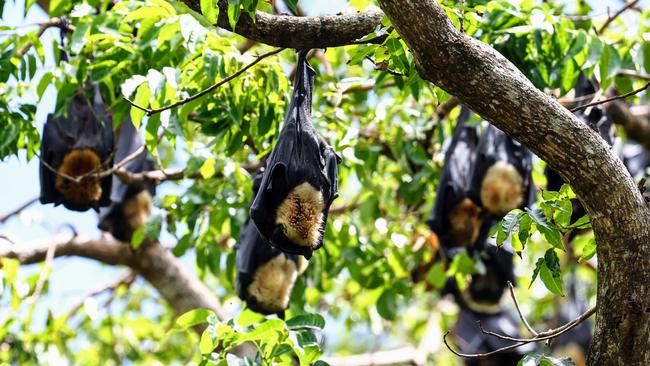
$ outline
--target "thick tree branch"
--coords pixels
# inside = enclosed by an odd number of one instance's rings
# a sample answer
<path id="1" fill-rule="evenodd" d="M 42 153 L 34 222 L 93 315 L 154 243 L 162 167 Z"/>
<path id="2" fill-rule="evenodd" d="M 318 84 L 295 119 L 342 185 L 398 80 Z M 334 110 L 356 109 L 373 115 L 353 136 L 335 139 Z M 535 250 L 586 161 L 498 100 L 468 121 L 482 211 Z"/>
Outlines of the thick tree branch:
<path id="1" fill-rule="evenodd" d="M 381 6 L 397 31 L 411 49 L 420 75 L 455 96 L 481 116 L 528 147 L 554 169 L 571 185 L 590 215 L 598 245 L 599 271 L 598 294 L 598 312 L 594 342 L 590 351 L 590 362 L 594 364 L 647 364 L 650 354 L 650 307 L 650 266 L 650 212 L 641 194 L 620 160 L 598 135 L 557 102 L 534 87 L 516 67 L 491 47 L 458 31 L 438 3 L 431 0 L 380 0 Z"/>
<path id="2" fill-rule="evenodd" d="M 254 22 L 247 13 L 242 13 L 234 32 L 246 38 L 262 43 L 278 47 L 302 49 L 309 48 L 319 48 L 339 46 L 351 44 L 356 40 L 374 31 L 380 23 L 383 13 L 377 10 L 370 10 L 355 14 L 345 14 L 326 16 L 297 17 L 285 15 L 273 15 L 257 11 Z M 221 0 L 218 5 L 220 10 L 218 20 L 216 25 L 224 29 L 232 31 L 228 20 L 227 1 Z M 197 12 L 201 13 L 200 0 L 182 0 L 189 8 Z"/>
<path id="3" fill-rule="evenodd" d="M 153 285 L 179 315 L 195 308 L 206 308 L 214 311 L 221 319 L 225 319 L 225 315 L 217 299 L 209 289 L 186 269 L 180 260 L 172 255 L 167 249 L 157 242 L 146 243 L 137 251 L 133 250 L 128 244 L 117 241 L 108 236 L 97 239 L 89 239 L 78 236 L 71 238 L 66 235 L 59 235 L 45 242 L 33 243 L 18 243 L 4 248 L 0 246 L 0 258 L 4 257 L 17 259 L 23 264 L 31 264 L 43 261 L 51 245 L 55 246 L 54 257 L 77 256 L 96 260 L 106 264 L 115 265 L 124 265 L 133 269 Z"/>

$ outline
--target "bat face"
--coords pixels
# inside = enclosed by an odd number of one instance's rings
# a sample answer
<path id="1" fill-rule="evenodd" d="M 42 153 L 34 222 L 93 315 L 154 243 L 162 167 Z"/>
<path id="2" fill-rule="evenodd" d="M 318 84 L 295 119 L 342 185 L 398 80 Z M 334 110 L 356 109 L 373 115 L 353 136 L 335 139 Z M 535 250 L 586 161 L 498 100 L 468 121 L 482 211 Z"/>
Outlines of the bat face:
<path id="1" fill-rule="evenodd" d="M 482 222 L 481 213 L 481 209 L 468 198 L 465 199 L 455 206 L 454 206 L 449 214 L 449 220 L 451 229 L 450 234 L 450 243 L 456 246 L 470 247 L 478 238 Z"/>
<path id="2" fill-rule="evenodd" d="M 75 205 L 82 205 L 98 202 L 101 196 L 102 190 L 100 183 L 97 179 L 90 177 L 79 182 L 70 180 L 61 175 L 57 175 L 55 185 L 56 189 L 61 193 L 65 201 L 69 202 Z M 58 170 L 58 172 L 74 177 L 79 176 L 95 171 L 99 171 L 101 163 L 99 156 L 92 149 L 79 149 L 77 150 L 72 150 L 65 155 L 62 163 Z"/>
<path id="3" fill-rule="evenodd" d="M 87 101 L 85 95 L 76 95 L 68 105 L 68 117 L 49 115 L 43 130 L 41 145 L 41 158 L 43 162 L 40 166 L 40 175 L 41 191 L 40 200 L 42 204 L 52 203 L 56 205 L 63 204 L 66 208 L 76 211 L 85 211 L 91 208 L 96 209 L 109 205 L 112 181 L 110 175 L 99 180 L 91 175 L 78 182 L 65 178 L 60 173 L 74 177 L 78 177 L 94 171 L 99 172 L 113 163 L 113 134 L 112 123 L 98 96 L 92 104 Z"/>
<path id="4" fill-rule="evenodd" d="M 512 164 L 502 161 L 498 161 L 488 169 L 481 185 L 481 200 L 485 208 L 490 212 L 496 215 L 504 215 L 522 204 L 524 195 L 524 182 L 522 177 Z"/>
<path id="5" fill-rule="evenodd" d="M 295 82 L 293 98 L 279 137 L 267 161 L 259 191 L 256 195 L 250 210 L 251 219 L 255 224 L 261 236 L 272 245 L 286 253 L 297 254 L 310 258 L 314 250 L 322 247 L 327 217 L 331 203 L 338 195 L 338 177 L 337 166 L 341 161 L 332 148 L 315 130 L 311 122 L 311 97 L 315 72 L 308 64 L 306 58 L 307 51 L 300 51 Z"/>
<path id="6" fill-rule="evenodd" d="M 500 218 L 513 209 L 532 204 L 534 200 L 534 189 L 532 181 L 532 154 L 523 146 L 492 125 L 488 125 L 480 138 L 475 166 L 472 175 L 469 192 L 469 196 L 490 214 L 496 217 Z"/>
<path id="7" fill-rule="evenodd" d="M 151 213 L 152 197 L 148 190 L 143 190 L 124 202 L 122 206 L 122 213 L 124 216 L 129 227 L 136 229 L 144 225 Z"/>
<path id="8" fill-rule="evenodd" d="M 276 224 L 281 225 L 284 233 L 290 240 L 299 245 L 303 246 L 312 247 L 316 246 L 321 238 L 321 229 L 323 222 L 323 212 L 324 202 L 322 193 L 306 181 L 293 189 L 278 207 L 276 217 Z"/>
<path id="9" fill-rule="evenodd" d="M 259 267 L 253 276 L 253 280 L 247 289 L 248 295 L 248 302 L 253 303 L 256 308 L 262 309 L 266 312 L 277 313 L 285 310 L 288 306 L 291 293 L 298 274 L 296 262 L 283 253 L 280 253 Z"/>

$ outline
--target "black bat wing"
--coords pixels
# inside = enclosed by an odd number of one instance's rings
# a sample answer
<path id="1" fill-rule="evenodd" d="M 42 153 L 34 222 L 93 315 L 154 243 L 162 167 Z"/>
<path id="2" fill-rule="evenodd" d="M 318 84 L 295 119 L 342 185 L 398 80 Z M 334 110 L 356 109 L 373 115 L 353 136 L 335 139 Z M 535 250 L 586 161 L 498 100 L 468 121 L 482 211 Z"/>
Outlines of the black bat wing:
<path id="1" fill-rule="evenodd" d="M 42 161 L 49 165 L 52 169 L 56 169 L 61 163 L 66 152 L 75 140 L 68 139 L 66 135 L 61 131 L 60 127 L 63 117 L 49 114 L 43 129 L 43 133 L 40 153 Z M 62 202 L 62 195 L 55 189 L 56 173 L 42 163 L 39 166 L 39 171 L 41 191 L 40 196 L 40 202 L 44 204 L 51 203 L 58 205 Z"/>

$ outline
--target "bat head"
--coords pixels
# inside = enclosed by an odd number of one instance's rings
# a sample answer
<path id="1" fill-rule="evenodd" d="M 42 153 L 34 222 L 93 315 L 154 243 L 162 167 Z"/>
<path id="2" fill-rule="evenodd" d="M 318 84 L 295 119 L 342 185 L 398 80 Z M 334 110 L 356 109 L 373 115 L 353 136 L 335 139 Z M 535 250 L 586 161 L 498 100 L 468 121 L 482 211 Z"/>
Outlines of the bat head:
<path id="1" fill-rule="evenodd" d="M 469 247 L 477 240 L 480 230 L 482 221 L 481 214 L 481 209 L 470 198 L 466 198 L 453 207 L 449 214 L 450 232 L 449 231 L 451 245 Z"/>
<path id="2" fill-rule="evenodd" d="M 496 215 L 502 215 L 520 206 L 523 201 L 523 179 L 514 166 L 504 161 L 498 161 L 487 170 L 481 185 L 480 194 L 482 203 L 486 210 Z"/>
<path id="3" fill-rule="evenodd" d="M 129 227 L 133 230 L 143 226 L 150 215 L 152 204 L 152 197 L 148 190 L 142 190 L 142 191 L 128 199 L 122 204 L 122 212 Z"/>
<path id="4" fill-rule="evenodd" d="M 285 310 L 288 306 L 292 290 L 298 274 L 297 263 L 284 253 L 280 253 L 259 267 L 254 273 L 252 282 L 248 285 L 247 290 L 248 295 L 247 302 L 248 306 L 255 311 L 266 314 L 278 313 Z"/>
<path id="5" fill-rule="evenodd" d="M 56 189 L 60 192 L 63 197 L 65 202 L 75 205 L 85 205 L 95 203 L 99 201 L 102 194 L 102 188 L 99 180 L 90 177 L 79 182 L 72 181 L 60 175 L 57 175 L 55 185 Z M 100 167 L 101 161 L 98 155 L 92 149 L 76 149 L 67 153 L 58 169 L 58 172 L 74 177 L 88 173 Z"/>
<path id="6" fill-rule="evenodd" d="M 307 182 L 303 182 L 292 189 L 286 197 L 277 208 L 276 219 L 276 224 L 282 226 L 283 231 L 287 238 L 299 245 L 307 247 L 313 247 L 319 244 L 321 236 L 321 229 L 323 222 L 323 216 L 324 200 L 322 192 Z"/>

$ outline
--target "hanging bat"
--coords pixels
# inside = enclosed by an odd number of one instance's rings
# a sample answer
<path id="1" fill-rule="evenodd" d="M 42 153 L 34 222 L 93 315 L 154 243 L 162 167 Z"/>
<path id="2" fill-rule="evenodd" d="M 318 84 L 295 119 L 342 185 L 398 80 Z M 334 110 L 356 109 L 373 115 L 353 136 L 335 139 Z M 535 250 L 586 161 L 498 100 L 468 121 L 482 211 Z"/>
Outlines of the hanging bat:
<path id="1" fill-rule="evenodd" d="M 489 123 L 480 138 L 476 160 L 469 191 L 469 196 L 489 213 L 500 218 L 511 210 L 534 203 L 535 192 L 532 180 L 532 155 L 529 150 Z"/>
<path id="2" fill-rule="evenodd" d="M 321 247 L 329 208 L 332 202 L 338 195 L 338 185 L 337 166 L 342 160 L 315 130 L 311 121 L 311 104 L 313 81 L 315 73 L 306 60 L 307 50 L 301 50 L 299 56 L 293 96 L 285 122 L 275 146 L 270 154 L 259 192 L 256 195 L 250 210 L 251 219 L 255 224 L 261 236 L 272 245 L 287 253 L 304 255 L 308 260 L 312 255 L 313 251 Z"/>
<path id="3" fill-rule="evenodd" d="M 459 318 L 454 330 L 456 343 L 463 353 L 487 353 L 498 349 L 512 343 L 483 333 L 476 322 L 480 321 L 483 328 L 490 331 L 513 337 L 520 337 L 517 322 L 502 301 L 506 292 L 508 282 L 514 283 L 515 278 L 514 274 L 513 255 L 506 247 L 498 248 L 494 245 L 487 243 L 481 246 L 480 258 L 485 268 L 485 273 L 472 275 L 466 288 L 461 291 L 456 285 L 453 279 L 449 280 L 445 290 L 452 293 L 460 308 Z M 533 345 L 528 345 L 525 349 L 518 348 L 509 352 L 499 353 L 484 359 L 479 363 L 470 362 L 465 364 L 490 365 L 516 365 L 524 353 L 535 350 Z"/>
<path id="4" fill-rule="evenodd" d="M 449 259 L 452 255 L 448 252 L 453 248 L 465 248 L 471 246 L 478 240 L 483 221 L 480 207 L 473 202 L 467 195 L 470 183 L 471 175 L 475 161 L 478 142 L 478 127 L 465 125 L 471 114 L 469 109 L 463 107 L 449 144 L 445 153 L 444 164 L 436 191 L 436 198 L 432 212 L 426 223 L 438 237 L 444 252 Z"/>
<path id="5" fill-rule="evenodd" d="M 282 318 L 284 311 L 288 306 L 292 290 L 298 275 L 304 272 L 307 266 L 307 261 L 303 256 L 285 253 L 267 243 L 259 233 L 254 223 L 249 218 L 242 231 L 237 246 L 236 259 L 237 277 L 236 284 L 238 296 L 247 303 L 248 307 L 254 311 L 264 314 L 279 314 Z M 257 193 L 263 177 L 260 171 L 254 180 L 253 191 Z"/>
<path id="6" fill-rule="evenodd" d="M 62 204 L 68 209 L 76 211 L 85 211 L 91 208 L 96 209 L 110 204 L 111 182 L 110 175 L 99 180 L 91 175 L 78 182 L 69 179 L 64 176 L 76 177 L 93 172 L 100 172 L 103 167 L 111 166 L 113 161 L 113 131 L 110 115 L 105 111 L 97 88 L 93 104 L 82 94 L 76 95 L 68 105 L 67 116 L 48 115 L 43 131 L 41 146 L 40 180 L 41 186 L 40 202 L 44 204 L 51 203 L 57 205 Z"/>
<path id="7" fill-rule="evenodd" d="M 110 206 L 100 209 L 98 228 L 110 233 L 117 239 L 124 242 L 130 242 L 135 230 L 143 226 L 150 215 L 152 203 L 152 198 L 155 193 L 155 184 L 125 184 L 114 174 L 112 183 L 111 202 Z M 134 153 L 143 146 L 144 142 L 133 125 L 129 118 L 120 125 L 115 155 L 115 160 L 119 162 L 124 160 L 128 156 Z M 148 157 L 148 153 L 144 152 L 125 164 L 124 168 L 133 173 L 152 170 L 154 166 L 153 161 Z"/>

